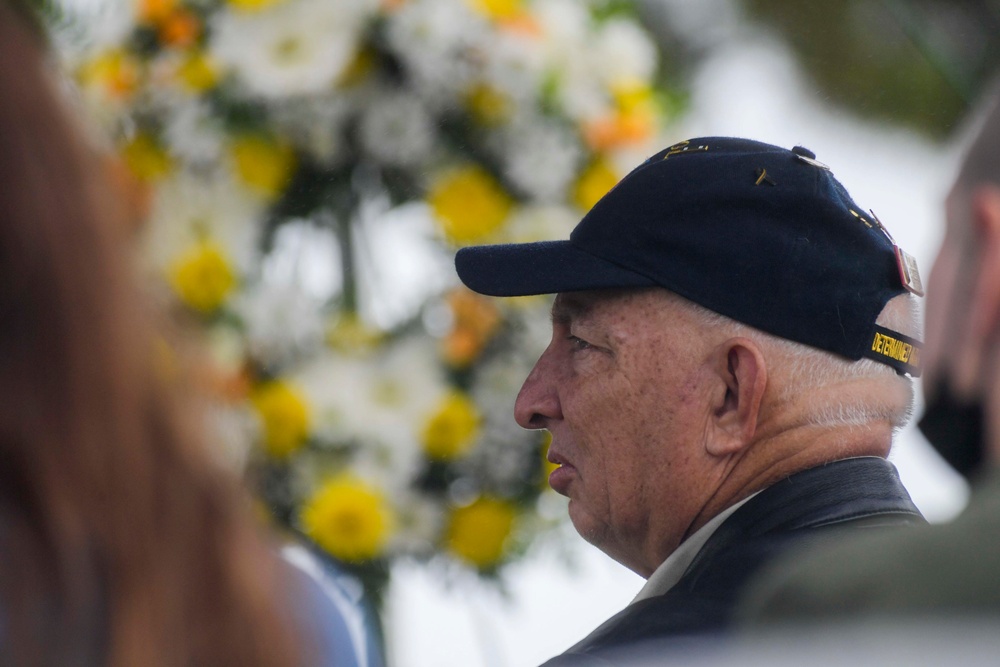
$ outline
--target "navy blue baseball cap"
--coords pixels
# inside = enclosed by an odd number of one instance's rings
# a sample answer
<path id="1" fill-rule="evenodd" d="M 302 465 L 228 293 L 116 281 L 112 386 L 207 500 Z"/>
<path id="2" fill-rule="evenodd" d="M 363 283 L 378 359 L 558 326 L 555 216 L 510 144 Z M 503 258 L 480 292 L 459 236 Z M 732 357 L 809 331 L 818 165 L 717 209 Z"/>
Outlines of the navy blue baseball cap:
<path id="1" fill-rule="evenodd" d="M 587 213 L 566 240 L 468 247 L 457 252 L 456 265 L 459 277 L 473 291 L 492 296 L 520 296 L 596 289 L 660 286 L 706 308 L 769 333 L 854 359 L 873 358 L 913 377 L 920 374 L 920 341 L 877 325 L 875 320 L 889 299 L 909 291 L 921 296 L 923 291 L 915 260 L 899 248 L 876 215 L 858 206 L 828 168 L 804 147 L 787 149 L 747 139 L 706 137 L 683 141 L 658 152 L 629 173 Z"/>

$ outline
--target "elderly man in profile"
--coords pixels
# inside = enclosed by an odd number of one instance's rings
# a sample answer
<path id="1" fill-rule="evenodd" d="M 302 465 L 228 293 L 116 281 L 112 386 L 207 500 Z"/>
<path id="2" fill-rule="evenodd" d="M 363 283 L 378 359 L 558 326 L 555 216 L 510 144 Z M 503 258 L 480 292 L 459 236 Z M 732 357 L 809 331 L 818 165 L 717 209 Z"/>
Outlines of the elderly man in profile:
<path id="1" fill-rule="evenodd" d="M 912 525 L 923 522 L 887 457 L 894 432 L 908 420 L 920 355 L 913 293 L 922 293 L 914 261 L 896 245 L 879 219 L 856 204 L 826 166 L 805 148 L 785 149 L 749 140 L 709 137 L 682 142 L 657 153 L 630 173 L 583 218 L 567 241 L 464 248 L 455 257 L 459 276 L 471 289 L 494 297 L 553 293 L 552 340 L 525 381 L 515 404 L 515 418 L 522 427 L 550 431 L 549 460 L 559 466 L 550 476 L 550 486 L 569 498 L 569 516 L 581 536 L 648 581 L 633 602 L 551 664 L 608 656 L 625 645 L 644 640 L 725 630 L 732 620 L 734 601 L 746 581 L 760 566 L 796 542 L 815 535 Z"/>

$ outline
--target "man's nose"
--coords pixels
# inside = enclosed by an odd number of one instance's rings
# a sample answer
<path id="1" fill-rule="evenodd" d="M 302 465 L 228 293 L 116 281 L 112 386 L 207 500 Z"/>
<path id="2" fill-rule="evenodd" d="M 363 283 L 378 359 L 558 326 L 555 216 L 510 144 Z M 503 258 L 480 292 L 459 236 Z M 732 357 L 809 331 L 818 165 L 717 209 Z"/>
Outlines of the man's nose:
<path id="1" fill-rule="evenodd" d="M 524 382 L 515 402 L 514 414 L 516 422 L 524 429 L 537 429 L 548 428 L 550 421 L 562 419 L 561 408 L 555 386 L 553 369 L 547 349 L 538 360 Z"/>

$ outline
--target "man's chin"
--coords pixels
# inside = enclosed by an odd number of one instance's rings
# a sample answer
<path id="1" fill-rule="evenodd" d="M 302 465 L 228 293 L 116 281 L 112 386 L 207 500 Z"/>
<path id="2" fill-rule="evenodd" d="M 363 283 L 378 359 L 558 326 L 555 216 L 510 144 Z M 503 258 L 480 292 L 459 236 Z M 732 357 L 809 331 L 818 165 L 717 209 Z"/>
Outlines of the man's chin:
<path id="1" fill-rule="evenodd" d="M 570 520 L 578 534 L 587 542 L 599 548 L 602 546 L 604 533 L 599 523 L 594 521 L 592 517 L 580 506 L 580 502 L 571 498 L 568 507 L 568 513 Z"/>

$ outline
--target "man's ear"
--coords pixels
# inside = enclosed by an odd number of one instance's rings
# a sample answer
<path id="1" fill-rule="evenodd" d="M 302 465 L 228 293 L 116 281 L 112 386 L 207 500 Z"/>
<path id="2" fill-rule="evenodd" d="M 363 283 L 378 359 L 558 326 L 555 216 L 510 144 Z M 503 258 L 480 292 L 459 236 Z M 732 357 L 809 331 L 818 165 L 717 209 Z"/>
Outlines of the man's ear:
<path id="1" fill-rule="evenodd" d="M 724 456 L 736 453 L 745 448 L 751 442 L 756 431 L 760 408 L 767 382 L 767 370 L 763 355 L 755 342 L 747 338 L 738 337 L 727 340 L 716 349 L 714 369 L 717 389 L 713 391 L 710 420 L 711 430 L 706 441 L 706 448 L 711 455 Z"/>

